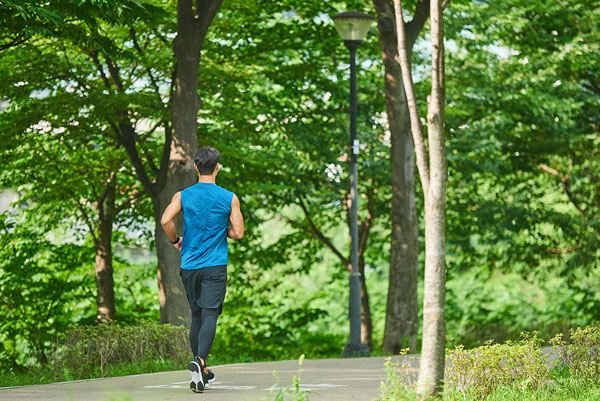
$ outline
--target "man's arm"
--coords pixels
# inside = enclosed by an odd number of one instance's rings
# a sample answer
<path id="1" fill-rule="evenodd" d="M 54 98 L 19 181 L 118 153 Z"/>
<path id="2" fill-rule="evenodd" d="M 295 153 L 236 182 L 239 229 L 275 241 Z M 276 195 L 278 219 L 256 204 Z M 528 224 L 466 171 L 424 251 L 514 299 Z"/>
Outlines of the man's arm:
<path id="1" fill-rule="evenodd" d="M 244 223 L 240 208 L 240 202 L 237 196 L 234 193 L 231 203 L 231 210 L 229 219 L 230 225 L 228 231 L 228 238 L 235 239 L 241 239 L 244 234 Z"/>
<path id="2" fill-rule="evenodd" d="M 174 220 L 179 213 L 180 213 L 182 209 L 181 202 L 181 196 L 180 192 L 174 193 L 171 203 L 167 207 L 163 213 L 161 220 L 161 225 L 167 236 L 171 242 L 176 241 L 178 237 L 175 230 Z M 179 250 L 181 250 L 181 239 L 179 242 L 173 245 Z"/>

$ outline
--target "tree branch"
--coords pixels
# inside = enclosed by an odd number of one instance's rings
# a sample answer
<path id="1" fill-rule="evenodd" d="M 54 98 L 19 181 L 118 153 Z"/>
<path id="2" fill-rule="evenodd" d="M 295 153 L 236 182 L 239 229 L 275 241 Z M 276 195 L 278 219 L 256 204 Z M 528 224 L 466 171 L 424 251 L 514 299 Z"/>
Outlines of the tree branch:
<path id="1" fill-rule="evenodd" d="M 582 86 L 597 95 L 600 95 L 600 87 L 597 85 L 591 82 L 586 83 L 582 84 Z"/>
<path id="2" fill-rule="evenodd" d="M 419 0 L 415 8 L 415 12 L 413 18 L 410 22 L 405 24 L 405 28 L 406 32 L 408 49 L 410 49 L 409 56 L 412 52 L 412 49 L 414 44 L 425 24 L 429 16 L 430 9 L 429 5 L 429 1 L 425 0 Z"/>
<path id="3" fill-rule="evenodd" d="M 429 174 L 421 124 L 418 111 L 409 58 L 404 21 L 402 14 L 402 9 L 401 0 L 394 0 L 394 8 L 397 28 L 398 42 L 398 55 L 399 55 L 403 81 L 409 110 L 411 131 L 414 143 L 419 174 L 425 195 L 429 190 Z"/>
<path id="4" fill-rule="evenodd" d="M 560 176 L 559 172 L 555 169 L 552 168 L 543 163 L 540 163 L 539 166 L 545 171 L 555 176 L 560 177 Z"/>
<path id="5" fill-rule="evenodd" d="M 577 249 L 582 248 L 582 244 L 580 242 L 579 244 L 572 246 L 567 247 L 566 249 L 562 249 L 554 248 L 550 249 L 550 252 L 556 254 L 562 254 L 571 252 Z"/>
<path id="6" fill-rule="evenodd" d="M 107 185 L 104 186 L 102 193 L 98 196 L 96 197 L 96 201 L 98 205 L 98 207 L 102 207 L 101 206 L 111 189 L 110 187 L 110 183 L 115 180 L 116 174 L 113 170 L 110 175 L 109 179 L 107 181 Z"/>
<path id="7" fill-rule="evenodd" d="M 121 111 L 117 113 L 123 120 L 117 124 L 111 121 L 109 123 L 118 140 L 125 149 L 136 171 L 137 177 L 141 182 L 145 191 L 149 196 L 153 197 L 154 188 L 152 182 L 149 177 L 138 153 L 135 140 L 135 129 L 130 124 L 128 120 L 126 111 Z M 105 58 L 114 83 L 117 90 L 122 92 L 123 88 L 117 67 L 109 56 L 105 54 Z M 98 51 L 93 51 L 89 53 L 92 58 L 102 78 L 107 89 L 111 89 L 110 81 L 106 75 L 102 66 L 98 58 Z"/>
<path id="8" fill-rule="evenodd" d="M 16 37 L 18 38 L 14 38 L 13 41 L 0 46 L 0 51 L 6 50 L 6 49 L 17 46 L 27 41 L 32 37 L 20 37 L 22 38 Z"/>
<path id="9" fill-rule="evenodd" d="M 126 122 L 119 123 L 119 128 L 122 134 L 120 139 L 130 159 L 143 186 L 145 191 L 150 197 L 154 197 L 154 187 L 143 164 L 137 149 L 135 141 L 135 131 L 133 127 Z"/>
<path id="10" fill-rule="evenodd" d="M 574 196 L 570 190 L 568 183 L 569 175 L 562 176 L 557 170 L 550 167 L 543 163 L 540 163 L 539 166 L 543 170 L 548 173 L 559 178 L 561 182 L 563 188 L 568 198 L 574 206 L 581 217 L 584 215 L 584 211 L 580 207 L 577 201 Z"/>
<path id="11" fill-rule="evenodd" d="M 111 128 L 115 134 L 116 137 L 119 142 L 122 143 L 122 137 L 123 137 L 122 133 L 119 128 L 113 121 L 109 121 L 109 126 L 110 124 Z"/>
<path id="12" fill-rule="evenodd" d="M 150 130 L 142 135 L 136 135 L 137 142 L 140 144 L 144 143 L 151 134 L 154 133 L 159 126 L 164 124 L 164 121 L 158 121 Z"/>
<path id="13" fill-rule="evenodd" d="M 199 31 L 199 36 L 201 39 L 201 43 L 205 36 L 210 25 L 221 5 L 224 0 L 195 0 L 195 11 L 194 20 L 198 23 L 200 32 Z"/>
<path id="14" fill-rule="evenodd" d="M 113 82 L 115 86 L 119 92 L 124 92 L 124 89 L 120 75 L 118 67 L 114 62 L 111 57 L 104 53 L 104 57 L 108 67 L 108 69 L 112 78 Z"/>
<path id="15" fill-rule="evenodd" d="M 95 233 L 95 230 L 92 223 L 83 206 L 75 196 L 74 194 L 71 194 L 71 198 L 75 203 L 85 221 L 88 228 L 93 239 L 94 243 L 97 243 L 98 239 Z"/>
<path id="16" fill-rule="evenodd" d="M 172 133 L 170 125 L 167 121 L 164 121 L 165 129 L 164 127 L 165 135 L 165 141 L 163 147 L 162 156 L 159 169 L 156 175 L 156 188 L 162 188 L 166 182 L 168 173 L 168 169 L 170 160 L 170 151 L 172 139 Z"/>
<path id="17" fill-rule="evenodd" d="M 298 196 L 298 204 L 304 212 L 306 219 L 310 226 L 316 238 L 322 242 L 336 255 L 345 266 L 349 266 L 349 260 L 342 255 L 339 251 L 333 244 L 316 226 L 311 218 L 307 208 L 304 202 L 300 196 Z"/>
<path id="18" fill-rule="evenodd" d="M 99 51 L 95 50 L 88 53 L 92 59 L 99 72 L 104 84 L 107 89 L 111 89 L 111 85 L 109 80 L 104 71 L 104 69 L 101 64 L 98 57 L 98 52 Z"/>
<path id="19" fill-rule="evenodd" d="M 146 150 L 142 143 L 142 142 L 137 134 L 137 132 L 134 127 L 133 133 L 134 141 L 138 144 L 141 151 L 142 156 L 146 159 L 151 169 L 154 173 L 158 173 L 158 168 L 154 162 L 152 156 L 149 151 Z M 133 124 L 134 126 L 137 124 Z"/>

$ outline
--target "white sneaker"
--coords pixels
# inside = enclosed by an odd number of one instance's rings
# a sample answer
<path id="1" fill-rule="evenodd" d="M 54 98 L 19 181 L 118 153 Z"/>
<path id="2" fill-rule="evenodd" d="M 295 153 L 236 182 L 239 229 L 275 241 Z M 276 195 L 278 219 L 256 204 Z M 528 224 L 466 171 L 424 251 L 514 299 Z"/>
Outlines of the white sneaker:
<path id="1" fill-rule="evenodd" d="M 200 365 L 197 361 L 191 361 L 187 368 L 191 375 L 191 380 L 190 387 L 193 392 L 199 393 L 203 393 L 205 386 L 202 377 Z"/>

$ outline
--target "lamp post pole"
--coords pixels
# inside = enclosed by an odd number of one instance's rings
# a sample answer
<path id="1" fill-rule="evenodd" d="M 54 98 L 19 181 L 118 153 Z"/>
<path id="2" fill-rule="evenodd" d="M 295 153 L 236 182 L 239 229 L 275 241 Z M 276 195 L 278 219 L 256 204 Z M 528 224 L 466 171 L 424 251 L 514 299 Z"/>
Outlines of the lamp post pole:
<path id="1" fill-rule="evenodd" d="M 352 271 L 350 275 L 350 295 L 349 304 L 350 326 L 350 342 L 344 351 L 345 356 L 349 356 L 356 351 L 360 350 L 361 342 L 361 296 L 360 273 L 358 269 L 358 189 L 357 158 L 359 150 L 359 143 L 357 137 L 357 111 L 356 78 L 356 67 L 355 56 L 356 50 L 360 45 L 362 41 L 354 40 L 343 41 L 350 51 L 350 142 L 351 157 L 350 159 L 351 175 L 351 251 L 351 257 Z"/>
<path id="2" fill-rule="evenodd" d="M 357 158 L 359 151 L 359 143 L 357 137 L 357 102 L 356 79 L 356 63 L 355 58 L 356 50 L 361 44 L 372 23 L 373 17 L 361 12 L 351 11 L 338 14 L 332 17 L 338 31 L 350 53 L 350 151 L 351 209 L 350 217 L 351 251 L 351 258 L 352 270 L 350 276 L 349 312 L 350 324 L 350 341 L 345 347 L 342 354 L 343 357 L 369 356 L 369 351 L 365 344 L 361 342 L 361 277 L 358 267 L 358 187 Z"/>

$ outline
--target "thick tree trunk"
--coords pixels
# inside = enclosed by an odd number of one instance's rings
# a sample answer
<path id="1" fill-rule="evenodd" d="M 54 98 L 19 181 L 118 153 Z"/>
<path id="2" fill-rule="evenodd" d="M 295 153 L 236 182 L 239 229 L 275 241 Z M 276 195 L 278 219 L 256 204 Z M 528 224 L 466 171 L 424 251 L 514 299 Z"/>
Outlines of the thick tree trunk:
<path id="1" fill-rule="evenodd" d="M 429 102 L 427 115 L 430 163 L 430 184 L 426 194 L 425 227 L 426 252 L 423 321 L 423 341 L 417 392 L 423 396 L 430 396 L 441 392 L 444 378 L 445 348 L 446 335 L 444 306 L 445 302 L 445 277 L 446 271 L 445 248 L 445 209 L 447 174 L 444 127 L 445 81 L 443 31 L 443 10 L 440 0 L 431 0 L 432 79 L 431 97 Z"/>
<path id="2" fill-rule="evenodd" d="M 97 290 L 97 320 L 101 323 L 105 323 L 115 318 L 116 308 L 115 310 L 114 290 L 112 256 L 111 242 L 112 232 L 112 226 L 115 213 L 115 188 L 114 182 L 108 184 L 103 197 L 98 205 L 98 233 L 95 239 L 95 279 Z"/>
<path id="3" fill-rule="evenodd" d="M 190 312 L 181 280 L 179 275 L 180 255 L 168 240 L 160 225 L 160 216 L 169 203 L 174 194 L 194 184 L 197 180 L 192 158 L 198 147 L 197 128 L 197 114 L 201 104 L 197 91 L 201 47 L 209 26 L 221 5 L 222 0 L 207 0 L 203 1 L 179 0 L 177 5 L 178 19 L 178 33 L 172 44 L 176 59 L 176 77 L 171 109 L 172 136 L 166 185 L 161 189 L 157 200 L 159 213 L 155 215 L 156 221 L 155 235 L 158 260 L 158 279 L 161 322 L 177 325 L 190 323 Z"/>
<path id="4" fill-rule="evenodd" d="M 378 24 L 379 41 L 385 68 L 386 109 L 391 138 L 391 169 L 392 185 L 390 266 L 385 328 L 382 347 L 384 351 L 395 354 L 405 347 L 409 347 L 412 352 L 416 350 L 418 326 L 418 298 L 417 294 L 418 272 L 418 225 L 415 201 L 415 170 L 414 147 L 410 127 L 409 112 L 402 80 L 402 69 L 398 62 L 398 48 L 395 17 L 392 3 L 388 0 L 374 0 Z M 412 25 L 408 26 L 410 41 L 409 52 L 427 17 L 422 5 L 415 14 Z"/>
<path id="5" fill-rule="evenodd" d="M 191 320 L 190 309 L 179 273 L 180 263 L 180 254 L 175 249 L 169 241 L 160 224 L 160 218 L 158 218 L 155 228 L 155 234 L 158 264 L 158 291 L 161 316 L 161 323 L 168 323 L 174 325 L 185 325 L 189 327 Z M 180 218 L 176 226 L 182 227 Z M 160 209 L 164 210 L 168 204 L 168 202 Z"/>

